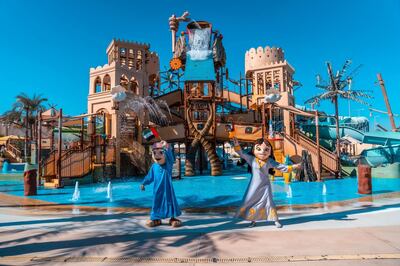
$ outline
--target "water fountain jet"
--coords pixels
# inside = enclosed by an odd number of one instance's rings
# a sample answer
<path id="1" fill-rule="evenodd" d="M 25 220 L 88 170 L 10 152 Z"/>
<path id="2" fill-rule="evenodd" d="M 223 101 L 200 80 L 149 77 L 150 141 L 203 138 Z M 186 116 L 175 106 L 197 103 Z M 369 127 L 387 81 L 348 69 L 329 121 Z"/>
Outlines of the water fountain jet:
<path id="1" fill-rule="evenodd" d="M 79 182 L 77 181 L 76 180 L 74 192 L 71 200 L 73 201 L 77 201 L 81 198 L 80 197 Z"/>
<path id="2" fill-rule="evenodd" d="M 112 194 L 112 186 L 111 181 L 108 182 L 107 191 L 107 200 L 108 198 L 111 202 L 113 201 Z"/>

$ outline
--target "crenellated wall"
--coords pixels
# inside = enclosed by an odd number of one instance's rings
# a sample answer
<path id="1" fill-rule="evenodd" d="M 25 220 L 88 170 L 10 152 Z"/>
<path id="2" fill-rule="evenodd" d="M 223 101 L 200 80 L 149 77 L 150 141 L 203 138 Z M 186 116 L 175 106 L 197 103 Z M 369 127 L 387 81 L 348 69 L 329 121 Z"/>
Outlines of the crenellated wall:
<path id="1" fill-rule="evenodd" d="M 284 56 L 284 52 L 281 48 L 277 47 L 272 47 L 267 46 L 264 48 L 260 46 L 256 49 L 252 48 L 245 53 L 245 70 L 246 72 L 262 68 L 264 68 L 273 64 L 279 63 L 283 63 L 285 60 Z"/>

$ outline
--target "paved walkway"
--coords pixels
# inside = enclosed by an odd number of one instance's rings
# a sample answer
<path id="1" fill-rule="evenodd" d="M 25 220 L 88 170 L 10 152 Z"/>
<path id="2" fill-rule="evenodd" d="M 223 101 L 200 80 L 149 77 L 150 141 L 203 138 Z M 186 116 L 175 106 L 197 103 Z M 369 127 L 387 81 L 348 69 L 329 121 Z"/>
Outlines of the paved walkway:
<path id="1" fill-rule="evenodd" d="M 260 223 L 254 228 L 247 228 L 247 222 L 231 219 L 229 215 L 183 215 L 184 226 L 177 229 L 165 225 L 151 230 L 145 226 L 146 216 L 130 212 L 123 213 L 101 212 L 85 212 L 77 210 L 59 212 L 31 209 L 0 207 L 0 265 L 153 265 L 157 263 L 164 265 L 202 265 L 219 262 L 238 265 L 245 264 L 294 265 L 400 265 L 400 198 L 390 198 L 369 202 L 355 203 L 350 206 L 327 209 L 308 210 L 294 213 L 289 210 L 281 213 L 283 228 L 277 229 L 270 223 Z"/>

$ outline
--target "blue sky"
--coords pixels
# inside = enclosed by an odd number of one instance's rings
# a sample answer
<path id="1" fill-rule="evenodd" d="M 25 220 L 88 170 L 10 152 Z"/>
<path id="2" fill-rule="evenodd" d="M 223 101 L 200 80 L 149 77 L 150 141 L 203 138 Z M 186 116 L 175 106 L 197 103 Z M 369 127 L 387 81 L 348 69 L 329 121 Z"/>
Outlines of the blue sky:
<path id="1" fill-rule="evenodd" d="M 320 73 L 326 78 L 326 61 L 331 61 L 335 69 L 339 68 L 346 59 L 351 59 L 354 67 L 364 64 L 353 83 L 353 89 L 372 89 L 375 99 L 370 101 L 374 108 L 386 110 L 380 89 L 376 84 L 376 73 L 381 72 L 385 81 L 393 112 L 400 113 L 400 77 L 398 73 L 400 58 L 400 0 L 355 0 L 317 1 L 313 0 L 251 1 L 173 1 L 94 1 L 63 0 L 57 1 L 0 0 L 0 41 L 1 59 L 0 70 L 2 99 L 0 105 L 0 114 L 9 109 L 16 95 L 21 92 L 42 94 L 67 113 L 75 115 L 87 112 L 87 103 L 89 68 L 106 63 L 105 49 L 113 37 L 150 43 L 152 49 L 160 55 L 161 66 L 167 65 L 170 58 L 170 33 L 168 27 L 168 17 L 173 13 L 179 15 L 185 10 L 190 11 L 192 19 L 209 21 L 222 32 L 227 53 L 227 65 L 233 78 L 244 72 L 244 52 L 252 47 L 263 46 L 278 46 L 284 48 L 286 60 L 296 69 L 295 78 L 304 85 L 295 92 L 296 103 L 301 104 L 318 91 L 315 87 L 315 74 Z M 358 104 L 351 103 L 352 114 L 370 116 L 367 108 Z M 343 116 L 348 114 L 348 103 L 342 99 L 340 111 Z M 385 115 L 379 115 L 375 120 L 388 127 L 389 123 Z M 319 107 L 328 112 L 334 111 L 329 101 Z"/>

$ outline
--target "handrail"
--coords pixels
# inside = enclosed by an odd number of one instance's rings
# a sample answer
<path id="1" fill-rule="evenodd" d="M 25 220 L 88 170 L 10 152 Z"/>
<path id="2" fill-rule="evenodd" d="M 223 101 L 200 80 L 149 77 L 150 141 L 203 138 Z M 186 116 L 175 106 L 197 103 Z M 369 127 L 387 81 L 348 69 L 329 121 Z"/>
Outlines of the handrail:
<path id="1" fill-rule="evenodd" d="M 42 160 L 41 167 L 41 176 L 45 177 L 48 176 L 55 176 L 56 174 L 56 150 L 54 150 L 50 152 L 47 158 Z"/>
<path id="2" fill-rule="evenodd" d="M 313 145 L 316 145 L 316 142 L 315 142 L 311 139 L 307 137 L 307 136 L 300 132 L 297 133 L 301 139 Z M 320 148 L 321 152 L 325 152 L 324 153 L 328 154 L 328 156 L 333 156 L 331 157 L 336 158 L 335 154 L 333 153 L 329 150 L 322 146 L 320 146 Z M 315 148 L 316 150 L 316 147 Z"/>
<path id="3" fill-rule="evenodd" d="M 91 155 L 92 147 L 87 147 L 82 150 L 69 150 L 61 156 L 61 177 L 81 177 L 87 174 L 92 170 L 91 163 L 92 160 Z"/>
<path id="4" fill-rule="evenodd" d="M 83 150 L 75 149 L 70 149 L 63 152 L 60 159 L 61 161 L 61 177 L 79 177 L 83 176 L 87 174 L 92 170 L 91 166 L 92 158 L 91 159 L 92 146 L 86 146 Z M 43 160 L 42 167 L 42 176 L 45 177 L 52 176 L 56 176 L 57 171 L 57 167 L 58 155 L 57 150 L 53 150 L 45 160 Z"/>
<path id="5" fill-rule="evenodd" d="M 322 166 L 324 167 L 328 170 L 332 172 L 338 172 L 336 160 L 337 161 L 335 154 L 334 154 L 325 148 L 320 146 L 320 153 Z M 301 133 L 298 132 L 297 134 L 299 138 L 299 144 L 311 152 L 312 152 L 317 155 L 317 150 L 316 143 Z"/>
<path id="6" fill-rule="evenodd" d="M 338 171 L 337 167 L 337 163 L 336 155 L 327 149 L 321 146 L 320 147 L 320 155 L 322 167 L 329 171 L 333 173 L 335 173 Z M 290 135 L 285 134 L 285 137 L 287 137 L 315 155 L 317 154 L 317 146 L 315 142 L 297 130 L 294 137 L 288 136 Z"/>
<path id="7" fill-rule="evenodd" d="M 19 148 L 10 143 L 7 143 L 5 148 L 6 150 L 7 151 L 13 155 L 16 159 L 18 159 L 22 158 L 23 154 L 23 152 L 22 151 L 18 149 Z"/>

